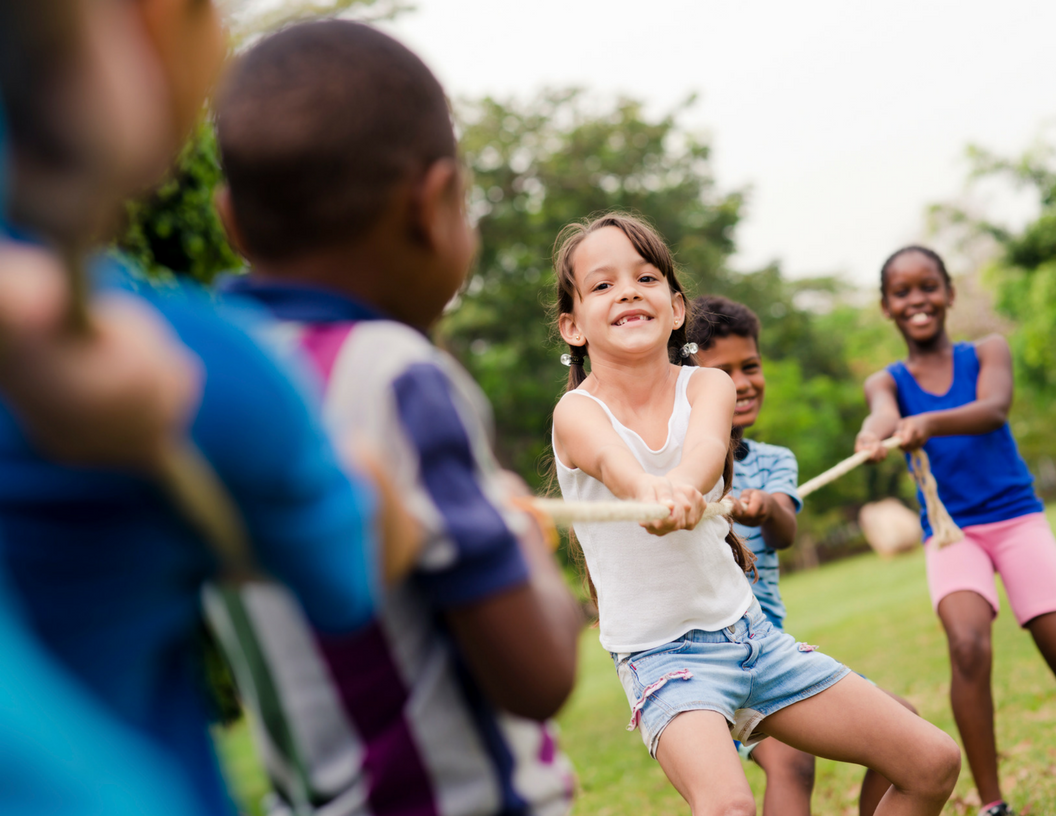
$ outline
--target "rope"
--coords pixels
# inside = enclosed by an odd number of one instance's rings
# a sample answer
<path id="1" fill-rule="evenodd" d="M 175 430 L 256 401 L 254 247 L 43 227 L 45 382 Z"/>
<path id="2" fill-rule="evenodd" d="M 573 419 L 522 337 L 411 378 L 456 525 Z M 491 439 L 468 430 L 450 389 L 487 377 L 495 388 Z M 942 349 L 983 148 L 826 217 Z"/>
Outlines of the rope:
<path id="1" fill-rule="evenodd" d="M 910 470 L 924 497 L 928 517 L 932 530 L 932 539 L 938 549 L 963 539 L 963 532 L 955 523 L 943 504 L 938 494 L 937 483 L 931 471 L 927 454 L 922 448 L 910 452 Z"/>
<path id="2" fill-rule="evenodd" d="M 665 504 L 628 501 L 564 501 L 560 499 L 548 499 L 536 498 L 530 503 L 537 509 L 549 516 L 554 524 L 563 527 L 568 527 L 576 523 L 617 522 L 644 522 L 660 520 L 669 517 L 671 510 Z M 733 501 L 728 498 L 719 501 L 707 503 L 702 518 L 731 515 L 733 508 Z"/>
<path id="3" fill-rule="evenodd" d="M 627 501 L 583 502 L 568 502 L 558 499 L 535 498 L 524 504 L 549 517 L 554 525 L 568 528 L 576 523 L 621 522 L 647 522 L 666 518 L 671 510 L 663 504 Z M 963 538 L 963 533 L 953 521 L 939 498 L 937 484 L 931 472 L 927 455 L 921 448 L 910 453 L 910 470 L 923 495 L 936 547 L 942 548 Z M 839 478 L 869 460 L 870 453 L 862 450 L 799 486 L 797 493 L 802 498 Z M 702 518 L 732 515 L 733 500 L 726 498 L 717 502 L 707 503 Z M 899 437 L 891 437 L 881 443 L 888 451 L 901 445 Z"/>
<path id="4" fill-rule="evenodd" d="M 867 451 L 860 451 L 847 458 L 836 465 L 799 486 L 796 491 L 801 499 L 844 475 L 869 460 L 871 454 Z M 888 450 L 894 449 L 902 443 L 898 437 L 891 437 L 881 443 Z"/>

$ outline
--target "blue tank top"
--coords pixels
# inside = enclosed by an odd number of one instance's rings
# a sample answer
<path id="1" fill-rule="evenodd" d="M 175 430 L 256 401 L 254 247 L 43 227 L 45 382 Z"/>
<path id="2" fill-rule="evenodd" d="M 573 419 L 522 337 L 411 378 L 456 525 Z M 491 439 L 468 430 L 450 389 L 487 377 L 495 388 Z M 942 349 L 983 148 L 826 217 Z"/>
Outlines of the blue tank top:
<path id="1" fill-rule="evenodd" d="M 1022 459 L 1007 423 L 986 434 L 932 437 L 924 446 L 937 483 L 939 496 L 954 521 L 961 527 L 1007 520 L 1043 510 L 1043 506 L 1032 490 L 1033 478 Z M 979 361 L 973 343 L 962 342 L 953 345 L 953 381 L 948 391 L 940 396 L 923 390 L 901 360 L 886 367 L 897 385 L 897 399 L 901 415 L 906 416 L 959 407 L 976 400 Z M 922 494 L 917 490 L 925 539 L 932 534 Z"/>

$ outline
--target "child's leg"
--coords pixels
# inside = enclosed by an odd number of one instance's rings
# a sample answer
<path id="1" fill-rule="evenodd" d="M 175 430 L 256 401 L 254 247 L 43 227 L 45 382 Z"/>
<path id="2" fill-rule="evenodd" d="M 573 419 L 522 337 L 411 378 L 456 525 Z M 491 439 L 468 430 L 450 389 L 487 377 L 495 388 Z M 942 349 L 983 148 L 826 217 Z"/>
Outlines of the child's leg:
<path id="1" fill-rule="evenodd" d="M 875 770 L 891 781 L 892 785 L 876 809 L 876 816 L 937 816 L 955 786 L 960 766 L 960 752 L 953 740 L 939 729 L 909 711 L 883 692 L 858 675 L 850 674 L 819 694 L 786 707 L 766 718 L 760 727 L 766 733 L 814 755 L 865 765 Z"/>
<path id="2" fill-rule="evenodd" d="M 862 782 L 859 799 L 859 816 L 873 816 L 879 803 L 891 785 L 890 781 L 875 770 L 867 769 Z M 916 716 L 917 712 L 914 706 L 906 700 L 888 691 L 880 689 L 886 694 Z"/>
<path id="3" fill-rule="evenodd" d="M 1026 625 L 1043 657 L 1052 671 L 1056 674 L 1056 611 L 1036 617 L 1029 621 Z"/>
<path id="4" fill-rule="evenodd" d="M 815 757 L 772 738 L 759 743 L 752 752 L 751 758 L 766 772 L 766 787 L 763 804 L 763 816 L 810 816 L 810 801 L 814 783 Z"/>
<path id="5" fill-rule="evenodd" d="M 730 736 L 729 727 L 724 715 L 708 710 L 695 710 L 678 714 L 662 732 L 656 750 L 656 758 L 674 786 L 690 805 L 692 816 L 754 816 L 756 812 L 754 799 Z"/>
<path id="6" fill-rule="evenodd" d="M 939 602 L 938 612 L 948 639 L 951 668 L 951 684 L 950 693 L 953 712 L 980 798 L 985 803 L 1002 799 L 998 776 L 996 743 L 994 729 L 994 711 L 991 687 L 992 652 L 991 635 L 994 610 L 988 601 L 972 590 L 950 593 Z"/>

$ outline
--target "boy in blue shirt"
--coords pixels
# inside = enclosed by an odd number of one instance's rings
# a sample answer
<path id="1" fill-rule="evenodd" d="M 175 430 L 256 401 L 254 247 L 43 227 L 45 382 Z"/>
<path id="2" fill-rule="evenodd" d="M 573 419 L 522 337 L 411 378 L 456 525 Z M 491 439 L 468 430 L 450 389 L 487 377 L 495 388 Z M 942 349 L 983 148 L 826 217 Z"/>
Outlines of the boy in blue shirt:
<path id="1" fill-rule="evenodd" d="M 88 703 L 65 729 L 74 744 L 96 711 L 129 736 L 128 745 L 144 744 L 144 779 L 150 754 L 166 758 L 193 813 L 215 816 L 231 812 L 209 739 L 197 665 L 200 587 L 221 572 L 219 560 L 190 520 L 173 506 L 156 475 L 161 449 L 186 432 L 229 491 L 248 535 L 256 567 L 290 585 L 317 630 L 338 637 L 357 631 L 370 618 L 379 590 L 374 491 L 346 476 L 303 397 L 251 336 L 259 324 L 187 288 L 156 289 L 116 261 L 102 260 L 93 264 L 93 279 L 112 293 L 92 302 L 97 307 L 86 336 L 68 330 L 65 319 L 54 341 L 22 347 L 42 353 L 39 370 L 24 370 L 28 361 L 0 353 L 0 552 L 29 629 Z M 45 0 L 0 6 L 0 85 L 9 115 L 16 184 L 10 199 L 15 225 L 0 224 L 5 240 L 30 233 L 69 247 L 82 247 L 110 222 L 122 197 L 158 173 L 197 115 L 225 48 L 214 7 L 206 0 Z M 184 364 L 175 378 L 191 385 L 174 396 L 175 408 L 142 424 L 118 422 L 113 401 L 90 399 L 96 381 L 76 381 L 81 368 L 64 364 L 107 350 L 155 351 L 159 367 Z M 120 768 L 111 776 L 80 779 L 86 786 L 121 784 Z M 157 381 L 146 375 L 142 397 L 150 406 Z M 140 321 L 133 332 L 120 317 L 134 312 Z M 136 345 L 150 330 L 161 332 L 150 344 Z M 0 751 L 8 746 L 0 721 Z M 138 355 L 111 357 L 127 363 Z M 48 389 L 60 400 L 49 406 Z"/>
<path id="2" fill-rule="evenodd" d="M 798 464 L 791 449 L 743 438 L 735 455 L 733 494 L 735 498 L 734 529 L 757 557 L 758 580 L 751 585 L 766 616 L 775 627 L 783 629 L 785 608 L 779 591 L 779 551 L 793 545 L 797 529 L 796 515 L 803 506 L 797 494 Z M 742 304 L 720 296 L 705 296 L 695 299 L 687 338 L 699 347 L 694 357 L 698 365 L 719 368 L 731 376 L 738 390 L 733 427 L 742 430 L 753 426 L 762 407 L 766 384 L 758 343 L 761 325 L 757 316 Z M 809 816 L 813 784 L 815 757 L 769 737 L 747 749 L 739 745 L 739 753 L 760 765 L 768 776 L 763 808 L 763 816 Z M 860 799 L 860 814 L 870 816 L 891 783 L 870 769 L 864 777 Z M 904 706 L 913 707 L 896 697 Z"/>

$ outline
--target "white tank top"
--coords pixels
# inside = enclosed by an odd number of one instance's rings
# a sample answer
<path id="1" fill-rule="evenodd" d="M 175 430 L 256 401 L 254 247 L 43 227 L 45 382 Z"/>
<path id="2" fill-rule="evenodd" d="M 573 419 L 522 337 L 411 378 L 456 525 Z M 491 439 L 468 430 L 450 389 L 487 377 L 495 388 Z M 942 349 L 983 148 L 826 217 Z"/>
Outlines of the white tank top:
<path id="1" fill-rule="evenodd" d="M 694 629 L 716 631 L 735 622 L 747 611 L 754 597 L 748 579 L 735 561 L 725 537 L 729 529 L 729 521 L 721 516 L 704 519 L 694 530 L 676 531 L 660 537 L 651 535 L 635 522 L 575 524 L 573 529 L 584 552 L 590 575 L 598 594 L 600 642 L 609 652 L 628 653 L 652 648 L 671 641 Z M 687 366 L 680 371 L 666 441 L 659 450 L 651 450 L 637 433 L 621 424 L 602 400 L 583 390 L 569 391 L 562 399 L 584 396 L 600 404 L 616 431 L 648 474 L 662 476 L 680 463 L 691 407 L 685 391 L 696 368 Z M 558 480 L 564 499 L 574 501 L 612 501 L 616 498 L 601 481 L 578 469 L 569 469 L 554 453 Z M 722 498 L 722 478 L 704 497 L 709 502 Z"/>

